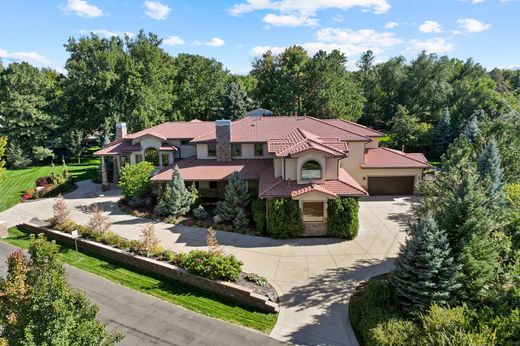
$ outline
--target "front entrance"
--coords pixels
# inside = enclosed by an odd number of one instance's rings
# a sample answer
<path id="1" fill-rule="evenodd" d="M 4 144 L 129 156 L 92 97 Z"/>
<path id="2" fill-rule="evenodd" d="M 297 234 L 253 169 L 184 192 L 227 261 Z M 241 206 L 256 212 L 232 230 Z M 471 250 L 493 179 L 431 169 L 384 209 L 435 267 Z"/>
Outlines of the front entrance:
<path id="1" fill-rule="evenodd" d="M 412 195 L 414 191 L 415 176 L 395 176 L 393 177 L 368 177 L 368 191 L 369 195 Z"/>
<path id="2" fill-rule="evenodd" d="M 326 235 L 326 231 L 325 214 L 326 203 L 322 201 L 302 201 L 301 208 L 302 206 L 302 213 L 304 228 L 304 232 L 303 236 L 321 236 Z"/>

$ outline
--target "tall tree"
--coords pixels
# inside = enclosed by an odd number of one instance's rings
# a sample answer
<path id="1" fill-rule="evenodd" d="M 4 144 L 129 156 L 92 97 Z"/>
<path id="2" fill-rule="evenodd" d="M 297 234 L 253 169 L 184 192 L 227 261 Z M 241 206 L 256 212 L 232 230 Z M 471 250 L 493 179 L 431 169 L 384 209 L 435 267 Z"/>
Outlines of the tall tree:
<path id="1" fill-rule="evenodd" d="M 501 166 L 501 158 L 497 143 L 495 139 L 491 138 L 478 158 L 477 165 L 480 176 L 485 179 L 489 179 L 491 183 L 489 192 L 489 196 L 497 200 L 498 205 L 504 205 L 504 193 L 503 189 L 504 185 L 504 177 L 503 170 Z"/>
<path id="2" fill-rule="evenodd" d="M 401 248 L 399 255 L 395 263 L 395 269 L 391 275 L 391 282 L 395 289 L 395 293 L 399 303 L 405 312 L 422 311 L 426 310 L 433 304 L 446 305 L 452 301 L 454 293 L 460 286 L 458 279 L 458 271 L 460 267 L 455 263 L 451 253 L 448 240 L 444 231 L 439 228 L 431 215 L 421 219 L 418 223 L 411 226 L 409 233 L 409 237 Z"/>
<path id="3" fill-rule="evenodd" d="M 0 326 L 2 327 L 2 335 L 8 340 L 9 344 L 20 345 L 113 345 L 122 339 L 122 334 L 108 334 L 104 325 L 96 319 L 98 308 L 90 302 L 83 292 L 69 287 L 57 247 L 54 242 L 47 242 L 41 234 L 38 238 L 32 240 L 29 250 L 31 261 L 29 261 L 21 251 L 15 252 L 8 257 L 8 274 L 6 279 L 1 282 Z"/>
<path id="4" fill-rule="evenodd" d="M 235 82 L 231 82 L 228 87 L 226 95 L 224 96 L 223 107 L 223 114 L 227 119 L 236 120 L 241 118 L 245 116 L 246 110 L 246 104 L 245 95 L 241 88 L 239 84 Z"/>
<path id="5" fill-rule="evenodd" d="M 240 213 L 240 224 L 248 224 L 247 219 L 245 222 L 245 210 L 248 206 L 250 201 L 250 196 L 245 181 L 240 176 L 238 172 L 233 172 L 230 176 L 224 192 L 224 200 L 217 205 L 218 213 L 223 221 L 234 221 Z"/>
<path id="6" fill-rule="evenodd" d="M 288 115 L 294 114 L 303 115 L 303 102 L 305 95 L 305 75 L 309 58 L 307 52 L 300 46 L 292 46 L 283 51 L 277 58 L 277 83 L 275 87 L 278 101 L 275 110 L 277 114 Z"/>
<path id="7" fill-rule="evenodd" d="M 50 112 L 48 108 L 50 98 L 54 93 L 53 89 L 55 86 L 52 81 L 41 71 L 25 62 L 23 63 L 12 63 L 0 74 L 0 119 L 2 119 L 2 125 L 0 128 L 0 135 L 8 137 L 11 143 L 16 143 L 27 155 L 33 146 L 42 145 L 47 138 L 49 134 L 56 125 L 56 119 Z"/>
<path id="8" fill-rule="evenodd" d="M 467 137 L 467 139 L 474 144 L 476 143 L 480 134 L 479 121 L 476 115 L 473 115 L 469 120 L 464 128 L 463 134 Z"/>
<path id="9" fill-rule="evenodd" d="M 223 95 L 225 94 L 228 78 L 228 71 L 224 69 L 222 64 L 214 59 L 210 59 L 199 55 L 185 54 L 179 54 L 174 60 L 174 65 L 176 69 L 176 75 L 173 81 L 173 93 L 175 96 L 173 103 L 173 109 L 176 119 L 181 120 L 190 120 L 194 119 L 205 120 L 213 120 L 219 117 L 222 104 Z"/>
<path id="10" fill-rule="evenodd" d="M 324 51 L 320 51 L 313 56 L 308 62 L 304 77 L 305 81 L 305 89 L 303 101 L 303 106 L 304 112 L 310 115 L 321 118 L 340 118 L 355 121 L 361 116 L 364 100 L 361 89 L 353 80 L 350 74 L 346 69 L 347 60 L 344 54 L 337 50 L 334 50 L 328 54 Z"/>
<path id="11" fill-rule="evenodd" d="M 193 201 L 190 191 L 186 187 L 185 183 L 181 175 L 179 167 L 175 165 L 173 172 L 171 181 L 165 186 L 161 197 L 156 209 L 161 214 L 166 214 L 175 218 L 179 216 L 184 215 L 189 212 Z"/>
<path id="12" fill-rule="evenodd" d="M 269 49 L 268 51 L 263 54 L 261 58 L 255 58 L 252 65 L 251 75 L 257 80 L 257 84 L 252 93 L 254 99 L 258 101 L 261 107 L 271 110 L 275 109 L 277 106 L 277 95 L 275 87 L 277 83 L 276 68 L 276 58 Z"/>
<path id="13" fill-rule="evenodd" d="M 440 156 L 448 147 L 451 142 L 452 136 L 452 132 L 451 119 L 450 114 L 448 108 L 445 108 L 443 115 L 436 125 L 434 131 L 433 150 L 435 154 Z"/>

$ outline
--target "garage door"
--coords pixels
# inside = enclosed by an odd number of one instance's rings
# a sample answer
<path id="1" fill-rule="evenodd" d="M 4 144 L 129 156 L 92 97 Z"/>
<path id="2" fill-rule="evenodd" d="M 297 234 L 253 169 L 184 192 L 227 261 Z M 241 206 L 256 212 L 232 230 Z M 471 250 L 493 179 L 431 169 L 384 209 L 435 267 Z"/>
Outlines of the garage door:
<path id="1" fill-rule="evenodd" d="M 368 177 L 368 191 L 370 195 L 409 195 L 413 194 L 413 190 L 415 177 L 413 176 L 401 176 L 399 177 Z"/>

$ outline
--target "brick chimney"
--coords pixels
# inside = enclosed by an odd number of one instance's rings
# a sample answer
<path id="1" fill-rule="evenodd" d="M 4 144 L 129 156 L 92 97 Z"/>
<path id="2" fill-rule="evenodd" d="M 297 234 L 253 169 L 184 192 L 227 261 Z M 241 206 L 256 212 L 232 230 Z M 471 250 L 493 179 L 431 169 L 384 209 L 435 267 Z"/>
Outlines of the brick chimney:
<path id="1" fill-rule="evenodd" d="M 216 132 L 216 157 L 218 162 L 231 162 L 232 158 L 231 145 L 231 121 L 226 119 L 222 119 L 220 120 L 216 120 L 215 124 Z"/>
<path id="2" fill-rule="evenodd" d="M 114 139 L 118 140 L 121 139 L 127 135 L 127 126 L 125 122 L 121 122 L 116 124 L 116 138 Z"/>

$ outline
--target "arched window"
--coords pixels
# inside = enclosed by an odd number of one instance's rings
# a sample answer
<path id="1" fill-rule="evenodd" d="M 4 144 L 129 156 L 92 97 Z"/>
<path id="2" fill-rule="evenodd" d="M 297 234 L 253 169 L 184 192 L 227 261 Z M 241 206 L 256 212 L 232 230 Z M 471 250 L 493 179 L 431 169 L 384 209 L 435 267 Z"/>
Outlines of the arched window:
<path id="1" fill-rule="evenodd" d="M 158 151 L 154 148 L 150 148 L 146 149 L 144 154 L 145 160 L 151 163 L 155 166 L 159 166 L 159 156 Z"/>
<path id="2" fill-rule="evenodd" d="M 321 179 L 322 170 L 321 167 L 320 163 L 314 160 L 310 160 L 305 162 L 302 166 L 301 171 L 301 179 Z"/>

